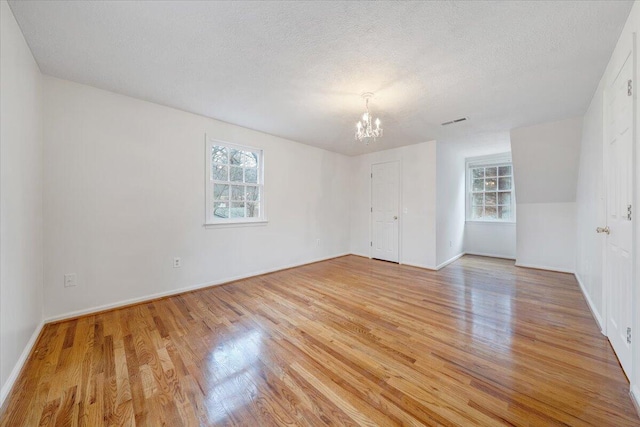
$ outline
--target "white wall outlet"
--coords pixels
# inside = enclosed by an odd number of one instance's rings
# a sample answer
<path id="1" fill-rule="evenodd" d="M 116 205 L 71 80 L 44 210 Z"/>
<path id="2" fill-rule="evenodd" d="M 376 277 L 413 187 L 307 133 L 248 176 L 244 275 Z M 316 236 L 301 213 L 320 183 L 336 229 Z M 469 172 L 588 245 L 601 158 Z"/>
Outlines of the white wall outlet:
<path id="1" fill-rule="evenodd" d="M 403 214 L 407 214 L 408 212 L 408 208 L 404 207 L 406 208 L 403 208 Z"/>
<path id="2" fill-rule="evenodd" d="M 72 274 L 65 274 L 64 277 L 64 287 L 75 287 L 77 284 L 77 277 L 75 273 L 70 273 Z"/>
<path id="3" fill-rule="evenodd" d="M 181 258 L 179 257 L 175 257 L 173 260 L 173 268 L 181 268 L 182 264 L 181 263 Z"/>

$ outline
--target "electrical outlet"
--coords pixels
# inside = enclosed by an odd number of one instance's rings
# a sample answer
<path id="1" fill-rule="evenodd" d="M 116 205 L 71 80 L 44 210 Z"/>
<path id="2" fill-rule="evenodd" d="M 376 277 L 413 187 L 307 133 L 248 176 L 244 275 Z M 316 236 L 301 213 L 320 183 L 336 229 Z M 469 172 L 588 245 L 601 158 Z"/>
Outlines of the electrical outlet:
<path id="1" fill-rule="evenodd" d="M 173 260 L 173 268 L 181 268 L 182 264 L 181 263 L 181 258 L 177 257 L 176 256 Z"/>
<path id="2" fill-rule="evenodd" d="M 64 277 L 64 287 L 75 287 L 77 284 L 77 278 L 75 273 L 70 273 L 72 274 L 65 274 Z"/>

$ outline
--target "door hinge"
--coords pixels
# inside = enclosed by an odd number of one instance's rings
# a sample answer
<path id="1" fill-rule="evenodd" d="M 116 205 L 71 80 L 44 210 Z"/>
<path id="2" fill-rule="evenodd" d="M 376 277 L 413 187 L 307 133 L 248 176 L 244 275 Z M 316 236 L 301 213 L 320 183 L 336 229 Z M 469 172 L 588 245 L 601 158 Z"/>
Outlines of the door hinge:
<path id="1" fill-rule="evenodd" d="M 373 211 L 372 206 L 370 210 L 372 213 Z"/>
<path id="2" fill-rule="evenodd" d="M 632 218 L 632 206 L 630 203 L 627 207 L 627 219 L 630 221 Z"/>
<path id="3" fill-rule="evenodd" d="M 628 327 L 627 330 L 627 343 L 630 344 L 631 342 L 631 327 Z"/>
<path id="4" fill-rule="evenodd" d="M 371 172 L 371 177 L 372 179 L 373 175 Z"/>
<path id="5" fill-rule="evenodd" d="M 632 81 L 630 78 L 628 81 L 628 88 L 627 86 L 628 92 L 628 96 L 632 96 Z"/>
<path id="6" fill-rule="evenodd" d="M 370 245 L 372 248 L 372 242 L 371 240 Z"/>

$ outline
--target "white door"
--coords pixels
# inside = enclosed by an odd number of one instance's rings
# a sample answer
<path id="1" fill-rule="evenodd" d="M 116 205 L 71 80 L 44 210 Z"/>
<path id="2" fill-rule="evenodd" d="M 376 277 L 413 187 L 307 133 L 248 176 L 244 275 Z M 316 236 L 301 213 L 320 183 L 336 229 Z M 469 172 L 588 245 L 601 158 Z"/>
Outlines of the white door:
<path id="1" fill-rule="evenodd" d="M 627 376 L 631 375 L 631 351 L 630 336 L 632 320 L 632 219 L 631 210 L 632 196 L 634 125 L 634 99 L 632 85 L 634 70 L 633 51 L 630 50 L 615 79 L 607 89 L 605 112 L 606 133 L 604 151 L 604 168 L 606 199 L 606 228 L 606 239 L 604 259 L 604 287 L 607 299 L 606 318 L 607 335 Z"/>
<path id="2" fill-rule="evenodd" d="M 389 162 L 387 163 L 373 164 L 371 171 L 371 183 L 372 205 L 371 209 L 372 227 L 372 249 L 371 253 L 372 258 L 395 262 L 399 262 L 399 255 L 398 251 L 399 241 L 398 216 L 399 206 L 399 167 L 398 162 Z"/>

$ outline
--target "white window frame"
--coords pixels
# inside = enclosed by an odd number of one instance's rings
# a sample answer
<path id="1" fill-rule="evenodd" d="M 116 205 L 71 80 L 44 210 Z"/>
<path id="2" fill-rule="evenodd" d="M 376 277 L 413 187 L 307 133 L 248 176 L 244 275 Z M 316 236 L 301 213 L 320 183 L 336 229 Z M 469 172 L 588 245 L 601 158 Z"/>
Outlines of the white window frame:
<path id="1" fill-rule="evenodd" d="M 264 151 L 259 148 L 241 145 L 211 138 L 205 137 L 205 226 L 226 226 L 264 224 L 267 220 L 265 208 L 264 179 Z M 223 146 L 233 149 L 253 152 L 258 154 L 257 183 L 259 194 L 259 208 L 260 216 L 249 218 L 222 218 L 214 216 L 214 195 L 213 191 L 214 183 L 227 183 L 233 186 L 235 182 L 227 181 L 214 181 L 212 178 L 212 161 L 211 156 L 213 145 Z M 246 185 L 246 183 L 237 182 L 235 185 Z"/>
<path id="2" fill-rule="evenodd" d="M 516 223 L 516 213 L 515 186 L 514 171 L 512 161 L 511 153 L 502 153 L 494 155 L 467 158 L 465 162 L 465 198 L 466 222 L 505 224 Z M 476 219 L 472 218 L 472 182 L 471 169 L 482 167 L 499 167 L 502 166 L 511 166 L 511 204 L 510 206 L 511 218 L 507 220 L 499 219 Z"/>

